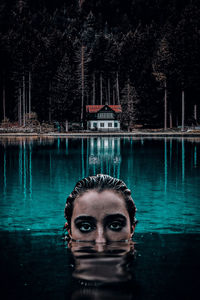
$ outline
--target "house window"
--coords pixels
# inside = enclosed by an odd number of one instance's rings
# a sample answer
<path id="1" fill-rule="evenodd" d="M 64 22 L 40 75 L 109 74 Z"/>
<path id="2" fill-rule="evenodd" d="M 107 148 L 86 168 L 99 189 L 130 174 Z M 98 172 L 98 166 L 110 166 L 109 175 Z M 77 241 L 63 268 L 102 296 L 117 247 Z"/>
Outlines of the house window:
<path id="1" fill-rule="evenodd" d="M 94 129 L 95 128 L 97 128 L 97 123 L 95 121 L 93 124 Z"/>
<path id="2" fill-rule="evenodd" d="M 112 123 L 109 122 L 108 125 L 108 127 L 112 127 Z"/>
<path id="3" fill-rule="evenodd" d="M 118 127 L 118 123 L 116 121 L 114 124 L 115 129 L 116 128 Z"/>
<path id="4" fill-rule="evenodd" d="M 104 123 L 100 123 L 100 127 L 104 127 Z"/>
<path id="5" fill-rule="evenodd" d="M 97 118 L 100 119 L 113 119 L 114 117 L 112 112 L 107 112 L 109 113 L 98 113 Z"/>

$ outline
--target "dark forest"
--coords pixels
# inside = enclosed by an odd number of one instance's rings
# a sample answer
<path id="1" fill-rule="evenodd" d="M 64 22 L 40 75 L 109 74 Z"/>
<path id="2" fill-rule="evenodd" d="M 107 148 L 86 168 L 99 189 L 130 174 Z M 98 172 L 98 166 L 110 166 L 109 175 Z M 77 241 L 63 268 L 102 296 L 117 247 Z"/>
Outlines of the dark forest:
<path id="1" fill-rule="evenodd" d="M 184 112 L 184 121 L 188 126 L 199 124 L 200 118 L 199 104 L 200 82 L 200 2 L 189 0 L 131 0 L 113 0 L 57 1 L 53 2 L 28 0 L 21 1 L 1 0 L 0 11 L 0 121 L 7 119 L 13 122 L 23 122 L 24 116 L 32 112 L 36 113 L 39 121 L 51 122 L 68 120 L 72 122 L 83 122 L 85 113 L 85 106 L 89 104 L 122 104 L 122 122 L 130 124 L 141 124 L 146 127 L 157 128 L 169 128 L 181 126 Z"/>

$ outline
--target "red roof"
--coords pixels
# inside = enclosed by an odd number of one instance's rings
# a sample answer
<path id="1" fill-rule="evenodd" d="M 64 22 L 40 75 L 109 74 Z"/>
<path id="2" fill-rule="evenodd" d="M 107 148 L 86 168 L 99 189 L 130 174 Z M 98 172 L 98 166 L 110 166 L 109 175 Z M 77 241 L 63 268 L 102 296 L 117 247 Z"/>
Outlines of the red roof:
<path id="1" fill-rule="evenodd" d="M 86 108 L 86 112 L 93 113 L 95 113 L 102 109 L 105 105 L 87 105 Z M 106 105 L 109 107 L 114 111 L 117 113 L 121 113 L 122 111 L 121 105 Z"/>

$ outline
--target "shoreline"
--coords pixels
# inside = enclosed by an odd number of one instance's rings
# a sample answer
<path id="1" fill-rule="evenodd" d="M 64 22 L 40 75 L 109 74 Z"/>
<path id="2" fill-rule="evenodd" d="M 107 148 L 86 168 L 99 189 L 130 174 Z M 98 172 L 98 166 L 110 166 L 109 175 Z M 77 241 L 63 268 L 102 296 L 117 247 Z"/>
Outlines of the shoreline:
<path id="1" fill-rule="evenodd" d="M 96 137 L 102 136 L 111 137 L 200 137 L 200 131 L 196 132 L 195 131 L 187 132 L 188 131 L 182 132 L 169 132 L 171 131 L 163 132 L 139 131 L 136 131 L 132 132 L 76 132 L 56 133 L 0 133 L 0 138 L 3 138 L 7 137 L 11 138 L 24 137 L 37 137 L 42 138 L 42 137 L 46 138 L 51 137 Z"/>

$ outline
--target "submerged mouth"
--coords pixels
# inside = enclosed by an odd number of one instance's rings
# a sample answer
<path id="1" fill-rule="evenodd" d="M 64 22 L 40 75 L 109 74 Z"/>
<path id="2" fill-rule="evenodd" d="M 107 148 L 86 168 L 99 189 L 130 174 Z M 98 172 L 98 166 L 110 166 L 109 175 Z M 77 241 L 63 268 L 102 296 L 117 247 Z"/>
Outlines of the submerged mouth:
<path id="1" fill-rule="evenodd" d="M 72 274 L 75 279 L 87 282 L 89 281 L 93 286 L 93 282 L 100 284 L 113 283 L 128 282 L 131 278 L 131 274 L 128 267 L 130 262 L 134 260 L 134 245 L 133 241 L 123 241 L 113 242 L 101 244 L 90 242 L 85 242 L 71 241 L 70 246 L 70 250 L 73 256 L 74 260 L 74 269 Z"/>

